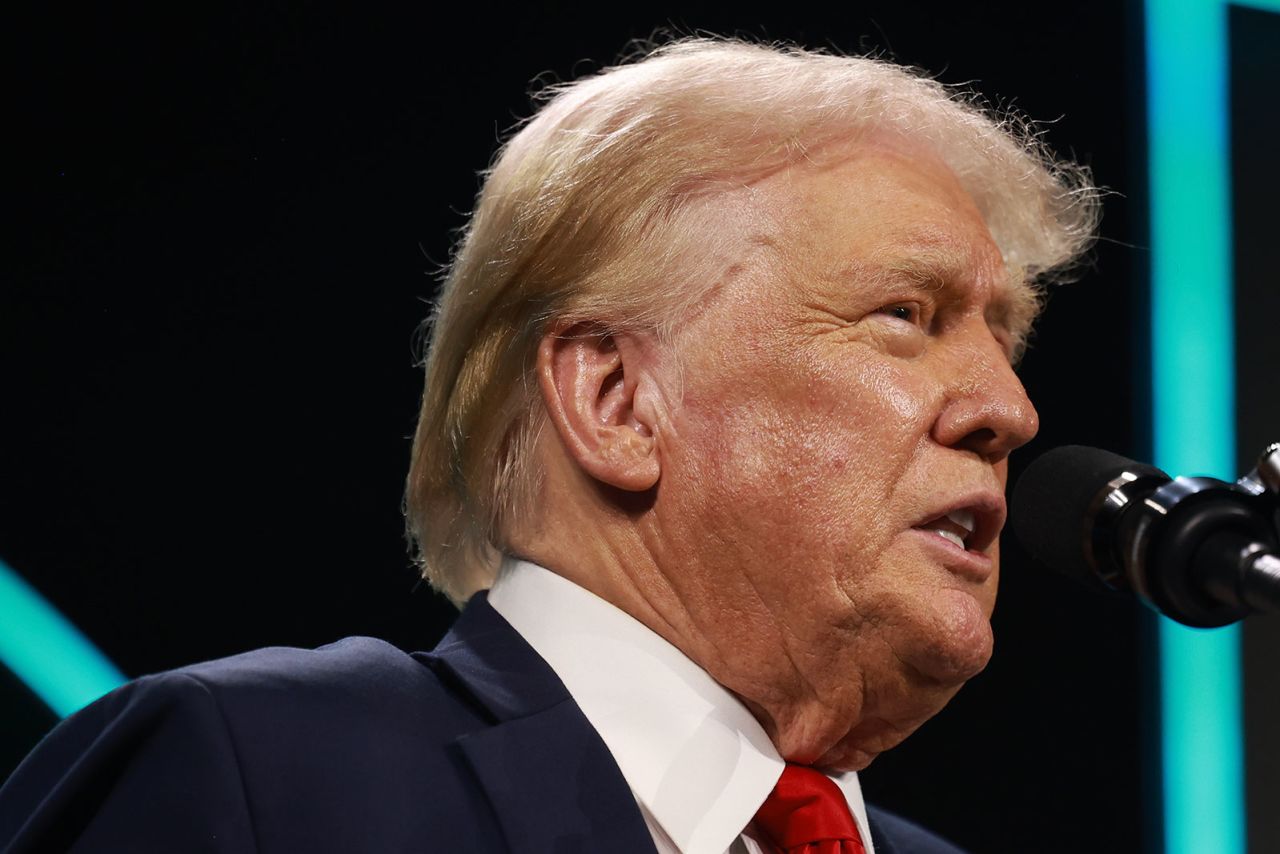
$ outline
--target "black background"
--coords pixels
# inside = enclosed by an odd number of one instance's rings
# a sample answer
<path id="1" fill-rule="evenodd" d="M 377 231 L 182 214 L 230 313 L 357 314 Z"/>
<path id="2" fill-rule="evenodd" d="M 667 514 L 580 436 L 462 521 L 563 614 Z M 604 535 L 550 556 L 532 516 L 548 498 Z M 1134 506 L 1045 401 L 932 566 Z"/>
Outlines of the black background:
<path id="1" fill-rule="evenodd" d="M 11 18 L 5 30 L 15 67 L 6 135 L 17 148 L 3 162 L 11 222 L 3 232 L 0 333 L 0 557 L 27 577 L 131 676 L 270 644 L 316 646 L 350 634 L 375 634 L 407 648 L 429 647 L 445 629 L 453 609 L 417 582 L 407 557 L 400 503 L 422 377 L 414 365 L 415 330 L 501 132 L 530 111 L 530 80 L 571 77 L 607 65 L 628 42 L 662 27 L 795 40 L 809 46 L 876 52 L 929 70 L 1042 120 L 1053 147 L 1090 165 L 1110 195 L 1092 273 L 1057 292 L 1021 370 L 1044 426 L 1013 472 L 1040 450 L 1071 441 L 1142 456 L 1145 248 L 1140 25 L 1134 3 L 1037 4 L 1000 0 L 983 4 L 848 3 L 836 6 L 688 3 L 677 6 L 564 4 L 383 7 L 341 12 L 309 3 L 73 9 L 49 4 Z M 978 852 L 1135 851 L 1150 843 L 1141 746 L 1149 736 L 1143 652 L 1147 623 L 1129 602 L 1100 598 L 1040 572 L 1007 537 L 994 662 L 940 716 L 862 775 L 869 799 L 909 815 Z M 38 700 L 0 668 L 0 777 L 54 722 Z"/>

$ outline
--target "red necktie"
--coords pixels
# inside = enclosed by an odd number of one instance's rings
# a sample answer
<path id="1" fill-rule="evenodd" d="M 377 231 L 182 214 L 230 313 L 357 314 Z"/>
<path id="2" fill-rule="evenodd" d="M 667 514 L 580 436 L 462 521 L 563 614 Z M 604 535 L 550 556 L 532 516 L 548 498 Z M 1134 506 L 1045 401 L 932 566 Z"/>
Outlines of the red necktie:
<path id="1" fill-rule="evenodd" d="M 866 854 L 858 829 L 842 792 L 834 782 L 822 773 L 806 766 L 787 764 L 779 781 L 755 816 L 756 827 L 773 845 L 777 854 Z"/>

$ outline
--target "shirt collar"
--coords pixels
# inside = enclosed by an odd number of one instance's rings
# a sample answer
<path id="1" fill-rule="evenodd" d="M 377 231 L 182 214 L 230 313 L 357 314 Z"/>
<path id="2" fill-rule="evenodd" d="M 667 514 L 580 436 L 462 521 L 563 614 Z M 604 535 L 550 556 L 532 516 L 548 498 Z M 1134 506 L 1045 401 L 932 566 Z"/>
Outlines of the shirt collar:
<path id="1" fill-rule="evenodd" d="M 506 558 L 487 600 L 554 670 L 609 749 L 636 798 L 684 854 L 722 854 L 743 831 L 778 780 L 785 764 L 762 728 L 742 703 L 675 647 L 628 614 L 572 582 L 533 563 Z M 865 808 L 855 772 L 835 778 L 849 802 L 864 839 L 869 839 Z"/>

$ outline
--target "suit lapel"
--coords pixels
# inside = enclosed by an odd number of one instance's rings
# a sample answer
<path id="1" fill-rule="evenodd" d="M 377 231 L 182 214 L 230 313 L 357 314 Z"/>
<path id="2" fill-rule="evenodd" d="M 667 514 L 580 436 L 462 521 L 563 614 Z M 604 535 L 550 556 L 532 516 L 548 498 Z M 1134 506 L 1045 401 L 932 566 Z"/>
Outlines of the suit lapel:
<path id="1" fill-rule="evenodd" d="M 586 722 L 576 704 L 567 701 L 544 712 L 502 724 L 460 739 L 460 745 L 488 794 L 513 852 L 654 852 L 654 846 L 633 797 L 607 748 Z"/>
<path id="2" fill-rule="evenodd" d="M 483 592 L 474 596 L 451 631 L 433 652 L 416 656 L 458 688 L 486 712 L 494 725 L 462 736 L 457 743 L 490 801 L 513 852 L 655 852 L 653 842 L 629 788 L 609 751 L 554 672 L 490 605 Z"/>
<path id="3" fill-rule="evenodd" d="M 869 809 L 867 816 L 871 839 L 876 854 L 897 854 L 897 850 L 893 843 L 885 834 L 883 828 L 875 815 L 873 810 Z"/>

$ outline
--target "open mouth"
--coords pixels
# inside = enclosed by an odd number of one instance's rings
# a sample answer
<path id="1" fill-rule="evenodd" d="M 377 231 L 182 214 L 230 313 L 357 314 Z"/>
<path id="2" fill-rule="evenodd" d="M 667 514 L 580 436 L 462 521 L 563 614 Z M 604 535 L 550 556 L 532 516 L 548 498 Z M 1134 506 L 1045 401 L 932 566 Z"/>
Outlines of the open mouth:
<path id="1" fill-rule="evenodd" d="M 967 550 L 969 542 L 977 526 L 976 517 L 972 510 L 965 508 L 960 508 L 921 524 L 917 528 L 934 534 L 944 539 L 963 550 Z"/>

